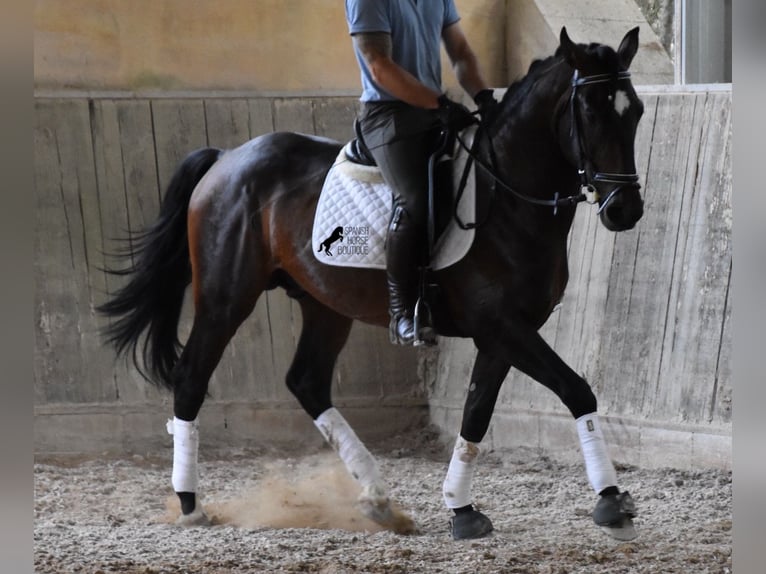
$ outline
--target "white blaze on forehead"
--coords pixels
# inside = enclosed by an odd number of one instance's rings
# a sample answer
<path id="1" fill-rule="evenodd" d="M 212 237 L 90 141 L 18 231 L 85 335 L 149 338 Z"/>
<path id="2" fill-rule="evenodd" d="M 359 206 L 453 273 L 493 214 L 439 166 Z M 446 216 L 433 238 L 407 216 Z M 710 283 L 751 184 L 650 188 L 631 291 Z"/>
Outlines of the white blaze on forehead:
<path id="1" fill-rule="evenodd" d="M 614 102 L 615 109 L 619 115 L 623 115 L 623 113 L 630 107 L 630 102 L 626 92 L 622 90 L 618 90 L 615 95 Z"/>

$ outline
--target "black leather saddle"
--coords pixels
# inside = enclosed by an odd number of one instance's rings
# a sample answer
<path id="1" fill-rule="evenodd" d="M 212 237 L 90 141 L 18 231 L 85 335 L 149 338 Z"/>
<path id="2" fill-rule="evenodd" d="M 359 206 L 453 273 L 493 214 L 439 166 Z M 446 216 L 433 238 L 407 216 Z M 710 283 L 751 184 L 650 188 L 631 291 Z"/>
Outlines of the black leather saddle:
<path id="1" fill-rule="evenodd" d="M 354 120 L 353 126 L 356 137 L 349 142 L 345 152 L 346 158 L 353 163 L 355 163 L 366 166 L 375 166 L 376 164 L 375 160 L 366 144 L 365 144 L 358 119 L 356 117 Z"/>

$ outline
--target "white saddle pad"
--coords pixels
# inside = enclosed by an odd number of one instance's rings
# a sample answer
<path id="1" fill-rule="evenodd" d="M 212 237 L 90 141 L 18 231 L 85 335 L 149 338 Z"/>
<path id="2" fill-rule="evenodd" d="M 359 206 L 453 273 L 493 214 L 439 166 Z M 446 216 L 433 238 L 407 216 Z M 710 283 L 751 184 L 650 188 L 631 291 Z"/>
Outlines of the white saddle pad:
<path id="1" fill-rule="evenodd" d="M 347 160 L 344 146 L 329 172 L 319 199 L 314 222 L 312 238 L 313 250 L 316 258 L 323 263 L 334 266 L 385 269 L 385 238 L 392 210 L 392 194 L 378 168 L 358 165 Z M 437 240 L 431 264 L 432 269 L 442 269 L 459 261 L 467 252 L 473 242 L 474 230 L 461 230 L 452 216 L 448 226 Z M 458 207 L 458 214 L 463 222 L 475 222 L 475 204 L 474 177 L 470 176 Z M 459 180 L 465 158 L 455 157 L 455 175 Z"/>

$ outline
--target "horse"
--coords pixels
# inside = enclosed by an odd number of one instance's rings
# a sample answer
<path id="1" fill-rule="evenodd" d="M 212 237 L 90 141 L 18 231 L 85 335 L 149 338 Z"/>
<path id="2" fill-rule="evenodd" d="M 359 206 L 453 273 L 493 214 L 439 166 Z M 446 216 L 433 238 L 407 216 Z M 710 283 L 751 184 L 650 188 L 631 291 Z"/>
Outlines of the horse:
<path id="1" fill-rule="evenodd" d="M 303 322 L 296 353 L 286 375 L 286 385 L 361 487 L 358 503 L 363 514 L 400 533 L 412 532 L 416 526 L 408 516 L 395 510 L 378 463 L 332 403 L 331 380 L 336 358 L 346 342 L 354 319 L 385 328 L 389 322 L 384 271 L 328 266 L 316 261 L 311 238 L 313 217 L 325 177 L 343 145 L 338 141 L 304 134 L 283 132 L 263 134 L 233 149 L 203 148 L 192 152 L 180 163 L 165 192 L 157 222 L 132 237 L 124 255 L 130 264 L 109 271 L 130 279 L 98 309 L 111 320 L 105 333 L 118 355 L 131 352 L 135 365 L 151 382 L 172 392 L 174 417 L 168 424 L 174 443 L 172 483 L 180 501 L 179 525 L 208 523 L 198 497 L 198 416 L 207 393 L 209 380 L 232 336 L 266 290 L 281 288 L 300 305 Z M 486 536 L 494 530 L 490 519 L 473 505 L 471 488 L 481 442 L 489 426 L 500 388 L 512 366 L 553 391 L 570 411 L 580 438 L 587 477 L 597 497 L 592 521 L 622 541 L 634 537 L 635 503 L 628 492 L 620 490 L 599 422 L 596 397 L 587 381 L 572 370 L 538 333 L 562 297 L 568 280 L 567 239 L 577 206 L 585 200 L 597 207 L 599 221 L 615 233 L 632 229 L 644 213 L 634 156 L 634 141 L 643 106 L 632 85 L 628 69 L 638 49 L 638 27 L 626 33 L 617 50 L 600 43 L 575 44 L 562 27 L 556 53 L 532 63 L 526 75 L 511 85 L 487 122 L 483 120 L 470 151 L 476 165 L 476 221 L 474 242 L 463 259 L 430 275 L 436 288 L 430 303 L 434 330 L 441 337 L 471 338 L 477 351 L 464 406 L 462 421 L 442 489 L 444 504 L 451 510 L 450 533 L 455 540 Z M 184 345 L 178 340 L 178 327 L 184 293 L 191 284 L 194 314 L 192 329 Z"/>

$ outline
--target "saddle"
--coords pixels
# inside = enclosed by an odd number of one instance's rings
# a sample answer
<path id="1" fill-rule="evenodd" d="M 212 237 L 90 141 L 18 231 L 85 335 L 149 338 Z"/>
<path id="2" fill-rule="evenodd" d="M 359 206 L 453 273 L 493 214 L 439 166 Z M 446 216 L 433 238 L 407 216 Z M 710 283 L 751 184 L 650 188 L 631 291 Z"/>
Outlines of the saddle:
<path id="1" fill-rule="evenodd" d="M 353 125 L 355 136 L 347 145 L 344 151 L 347 159 L 353 163 L 365 166 L 376 166 L 376 162 L 369 149 L 364 141 L 358 118 L 355 118 Z"/>
<path id="2" fill-rule="evenodd" d="M 313 250 L 316 258 L 322 263 L 333 266 L 375 269 L 385 270 L 385 240 L 392 211 L 392 194 L 364 141 L 358 121 L 354 121 L 354 130 L 356 137 L 343 146 L 327 175 L 317 204 L 312 234 Z M 452 155 L 453 147 L 444 147 L 429 163 L 433 173 L 429 204 L 433 213 L 428 225 L 428 258 L 423 261 L 423 266 L 437 270 L 450 266 L 460 260 L 472 245 L 474 229 L 459 226 L 456 221 L 473 221 L 475 213 L 474 180 L 470 177 L 464 193 L 459 199 L 453 195 L 467 156 L 461 153 Z"/>
<path id="3" fill-rule="evenodd" d="M 455 147 L 455 140 L 454 135 L 444 132 L 428 163 L 429 175 L 429 205 L 428 216 L 429 242 L 428 257 L 431 257 L 436 237 L 446 226 L 451 206 L 450 201 L 453 197 L 453 171 L 454 163 L 452 153 Z M 349 162 L 364 167 L 377 167 L 376 161 L 365 142 L 358 118 L 354 118 L 353 127 L 355 137 L 344 148 L 344 155 Z M 430 261 L 423 262 L 428 265 Z"/>

